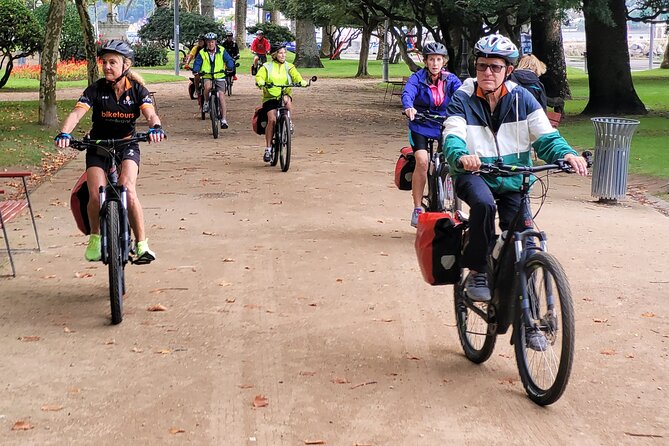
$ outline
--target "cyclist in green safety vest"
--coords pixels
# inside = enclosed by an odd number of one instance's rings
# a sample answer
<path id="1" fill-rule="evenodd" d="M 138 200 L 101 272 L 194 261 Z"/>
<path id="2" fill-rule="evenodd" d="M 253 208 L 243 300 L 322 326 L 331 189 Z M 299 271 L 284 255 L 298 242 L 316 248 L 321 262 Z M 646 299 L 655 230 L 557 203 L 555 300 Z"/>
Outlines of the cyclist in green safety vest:
<path id="1" fill-rule="evenodd" d="M 233 70 L 235 65 L 234 59 L 228 54 L 222 46 L 217 45 L 217 35 L 212 32 L 205 34 L 205 46 L 196 56 L 193 66 L 193 72 L 201 75 L 204 80 L 204 91 L 205 97 L 203 103 L 203 112 L 207 113 L 209 96 L 214 81 L 218 87 L 218 96 L 221 113 L 221 128 L 228 129 L 228 124 L 226 118 L 226 106 L 224 96 L 221 92 L 225 90 L 225 69 Z"/>
<path id="2" fill-rule="evenodd" d="M 285 85 L 298 84 L 303 86 L 307 85 L 293 64 L 286 61 L 286 46 L 282 43 L 273 43 L 270 49 L 271 60 L 265 63 L 258 71 L 255 78 L 257 86 L 262 89 L 263 95 L 262 94 L 263 107 L 262 114 L 267 116 L 267 125 L 265 130 L 266 142 L 266 146 L 263 158 L 264 162 L 269 162 L 271 157 L 271 144 L 273 136 L 274 127 L 276 123 L 276 113 L 271 113 L 272 110 L 276 110 L 280 106 L 279 99 L 281 92 L 281 88 L 273 85 Z M 292 105 L 291 88 L 285 90 L 284 101 L 285 106 L 291 114 L 293 110 Z"/>

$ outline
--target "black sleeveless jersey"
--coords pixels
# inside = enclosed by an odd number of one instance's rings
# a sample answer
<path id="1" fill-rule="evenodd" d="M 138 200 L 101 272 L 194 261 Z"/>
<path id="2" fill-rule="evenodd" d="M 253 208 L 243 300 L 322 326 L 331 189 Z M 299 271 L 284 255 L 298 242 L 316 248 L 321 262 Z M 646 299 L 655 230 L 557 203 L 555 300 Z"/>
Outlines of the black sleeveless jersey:
<path id="1" fill-rule="evenodd" d="M 92 108 L 93 115 L 92 120 L 93 124 L 90 134 L 91 138 L 98 139 L 118 139 L 132 135 L 135 131 L 135 122 L 140 116 L 142 108 L 149 106 L 153 107 L 153 102 L 147 89 L 137 82 L 125 78 L 125 89 L 122 95 L 117 99 L 112 86 L 103 78 L 86 88 L 79 100 L 76 107 Z"/>

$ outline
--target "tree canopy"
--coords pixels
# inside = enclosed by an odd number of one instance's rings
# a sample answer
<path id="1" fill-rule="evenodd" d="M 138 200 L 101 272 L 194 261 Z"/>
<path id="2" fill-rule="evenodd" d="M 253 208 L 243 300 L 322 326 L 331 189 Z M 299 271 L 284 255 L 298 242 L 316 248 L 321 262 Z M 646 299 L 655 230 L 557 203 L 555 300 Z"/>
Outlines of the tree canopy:
<path id="1" fill-rule="evenodd" d="M 0 79 L 0 89 L 4 86 L 9 78 L 13 65 L 13 61 L 23 57 L 29 56 L 40 50 L 42 46 L 42 29 L 30 10 L 25 5 L 23 1 L 19 0 L 0 0 L 0 68 L 2 72 Z"/>
<path id="2" fill-rule="evenodd" d="M 179 12 L 180 24 L 180 32 L 179 37 L 180 43 L 190 48 L 196 43 L 198 36 L 210 32 L 216 33 L 222 40 L 225 35 L 226 30 L 224 25 L 211 18 L 195 13 L 182 10 Z M 174 14 L 172 8 L 158 8 L 145 25 L 139 30 L 138 34 L 141 39 L 157 43 L 165 48 L 169 47 L 173 39 L 173 32 Z"/>

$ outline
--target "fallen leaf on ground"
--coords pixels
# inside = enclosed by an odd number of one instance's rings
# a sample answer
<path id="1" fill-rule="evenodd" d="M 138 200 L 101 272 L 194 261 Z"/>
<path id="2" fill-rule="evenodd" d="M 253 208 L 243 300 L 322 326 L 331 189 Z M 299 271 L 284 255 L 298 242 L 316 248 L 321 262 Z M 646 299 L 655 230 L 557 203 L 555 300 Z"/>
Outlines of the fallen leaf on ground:
<path id="1" fill-rule="evenodd" d="M 225 287 L 233 285 L 231 283 L 226 281 L 223 281 L 218 284 L 218 285 L 222 287 Z"/>
<path id="2" fill-rule="evenodd" d="M 234 259 L 230 258 L 224 258 L 223 261 L 225 263 L 230 263 L 235 261 Z"/>
<path id="3" fill-rule="evenodd" d="M 169 430 L 170 434 L 172 434 L 185 433 L 185 430 L 181 428 L 173 427 L 172 426 Z"/>
<path id="4" fill-rule="evenodd" d="M 164 354 L 162 355 L 170 354 L 171 352 L 171 350 L 167 349 L 163 349 L 161 350 L 155 351 L 156 354 Z"/>
<path id="5" fill-rule="evenodd" d="M 652 318 L 656 316 L 654 313 L 650 312 L 646 312 L 640 315 L 643 317 L 648 318 Z"/>
<path id="6" fill-rule="evenodd" d="M 251 384 L 241 384 L 237 386 L 240 388 L 243 389 L 249 389 L 255 387 Z"/>
<path id="7" fill-rule="evenodd" d="M 407 356 L 407 359 L 412 360 L 420 360 L 422 359 L 416 356 Z"/>
<path id="8" fill-rule="evenodd" d="M 105 340 L 105 345 L 114 345 L 115 343 L 115 339 L 110 339 L 106 341 Z"/>
<path id="9" fill-rule="evenodd" d="M 76 278 L 89 278 L 93 277 L 93 274 L 90 273 L 86 273 L 76 272 L 75 275 Z"/>
<path id="10" fill-rule="evenodd" d="M 20 341 L 27 342 L 33 342 L 40 341 L 42 337 L 38 336 L 23 336 L 18 338 Z"/>
<path id="11" fill-rule="evenodd" d="M 336 282 L 342 283 L 343 281 L 343 279 L 342 278 L 338 278 L 337 277 Z"/>
<path id="12" fill-rule="evenodd" d="M 144 350 L 136 347 L 133 347 L 131 350 L 131 352 L 136 353 L 142 353 L 143 351 Z"/>
<path id="13" fill-rule="evenodd" d="M 616 355 L 617 352 L 613 349 L 605 349 L 600 352 L 600 354 L 604 355 L 613 356 L 611 355 Z"/>
<path id="14" fill-rule="evenodd" d="M 237 300 L 236 299 L 235 297 L 229 297 L 227 298 L 226 299 L 226 303 L 233 303 Z"/>
<path id="15" fill-rule="evenodd" d="M 268 406 L 268 400 L 265 396 L 261 395 L 256 395 L 253 402 L 253 407 L 259 408 Z"/>
<path id="16" fill-rule="evenodd" d="M 304 444 L 307 445 L 324 445 L 327 443 L 323 440 L 304 440 Z"/>
<path id="17" fill-rule="evenodd" d="M 51 275 L 43 276 L 43 279 L 52 279 L 58 277 L 54 274 Z"/>
<path id="18" fill-rule="evenodd" d="M 299 375 L 304 376 L 313 376 L 317 373 L 314 371 L 301 371 L 300 370 Z"/>
<path id="19" fill-rule="evenodd" d="M 161 304 L 157 304 L 155 305 L 149 306 L 147 309 L 147 311 L 154 312 L 158 312 L 167 311 L 167 308 Z"/>
<path id="20" fill-rule="evenodd" d="M 63 331 L 66 333 L 76 333 L 76 331 L 71 329 L 67 327 L 64 327 Z"/>
<path id="21" fill-rule="evenodd" d="M 598 323 L 604 323 L 608 322 L 608 319 L 603 319 L 595 318 L 594 317 L 593 322 Z"/>
<path id="22" fill-rule="evenodd" d="M 57 405 L 54 404 L 50 405 L 45 405 L 41 406 L 41 410 L 44 411 L 58 411 L 62 410 L 64 406 L 62 405 Z"/>
<path id="23" fill-rule="evenodd" d="M 202 234 L 204 235 L 211 236 L 215 236 L 216 234 L 216 233 L 208 231 L 203 231 Z"/>
<path id="24" fill-rule="evenodd" d="M 389 254 L 384 252 L 381 252 L 380 255 L 383 256 L 389 256 Z"/>
<path id="25" fill-rule="evenodd" d="M 81 389 L 77 387 L 71 387 L 67 389 L 67 392 L 72 394 L 76 394 L 81 392 Z"/>
<path id="26" fill-rule="evenodd" d="M 515 384 L 513 383 L 517 380 L 515 378 L 511 377 L 506 377 L 499 380 L 500 384 Z"/>
<path id="27" fill-rule="evenodd" d="M 348 380 L 349 379 L 336 377 L 337 378 L 332 379 L 332 382 L 336 384 L 347 384 L 351 382 Z"/>
<path id="28" fill-rule="evenodd" d="M 317 303 L 309 303 L 308 306 L 316 307 L 317 305 Z"/>
<path id="29" fill-rule="evenodd" d="M 20 430 L 29 430 L 34 428 L 35 427 L 28 422 L 23 420 L 18 420 L 20 421 L 16 421 L 11 430 L 15 431 Z"/>

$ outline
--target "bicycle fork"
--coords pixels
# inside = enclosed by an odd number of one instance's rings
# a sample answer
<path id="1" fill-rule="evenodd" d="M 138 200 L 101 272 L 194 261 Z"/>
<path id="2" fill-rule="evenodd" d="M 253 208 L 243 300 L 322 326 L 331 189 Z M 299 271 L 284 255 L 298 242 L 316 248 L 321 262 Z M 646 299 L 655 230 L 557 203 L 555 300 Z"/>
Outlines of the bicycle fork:
<path id="1" fill-rule="evenodd" d="M 128 221 L 127 200 L 127 191 L 125 186 L 120 186 L 120 200 L 115 200 L 120 202 L 119 217 L 119 224 L 121 225 L 119 233 L 121 237 L 122 247 L 121 252 L 123 264 L 127 263 L 129 257 L 130 245 L 130 236 L 127 224 L 123 224 Z M 108 238 L 107 227 L 106 221 L 108 217 L 107 212 L 107 191 L 104 186 L 100 186 L 99 190 L 100 202 L 100 215 L 101 255 L 103 264 L 107 265 L 110 260 L 107 255 L 108 253 L 108 245 L 110 242 Z M 119 241 L 111 241 L 112 244 Z"/>
<path id="2" fill-rule="evenodd" d="M 545 233 L 529 229 L 514 234 L 514 244 L 516 256 L 516 264 L 515 266 L 519 280 L 519 287 L 520 295 L 516 297 L 520 300 L 520 309 L 525 327 L 534 329 L 541 328 L 535 321 L 542 319 L 539 313 L 541 304 L 538 299 L 537 293 L 542 290 L 536 290 L 536 285 L 534 280 L 528 284 L 528 280 L 527 273 L 523 267 L 532 250 L 528 251 L 525 247 L 528 240 L 540 239 L 540 248 L 534 248 L 545 252 L 547 248 Z M 554 311 L 554 302 L 553 289 L 551 277 L 544 272 L 543 282 L 544 292 L 546 299 L 547 314 L 553 315 Z M 554 323 L 554 319 L 550 321 L 543 321 L 552 325 L 549 328 L 553 331 L 557 328 Z"/>

